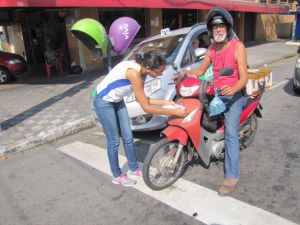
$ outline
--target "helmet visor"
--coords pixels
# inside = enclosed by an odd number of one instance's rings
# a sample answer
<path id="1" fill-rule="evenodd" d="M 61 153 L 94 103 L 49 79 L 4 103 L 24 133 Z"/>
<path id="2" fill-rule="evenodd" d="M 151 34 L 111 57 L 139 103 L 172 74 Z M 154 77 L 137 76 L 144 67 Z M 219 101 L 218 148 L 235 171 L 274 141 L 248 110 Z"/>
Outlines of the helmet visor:
<path id="1" fill-rule="evenodd" d="M 226 24 L 225 21 L 224 21 L 222 16 L 214 16 L 212 20 L 211 25 L 222 24 Z"/>

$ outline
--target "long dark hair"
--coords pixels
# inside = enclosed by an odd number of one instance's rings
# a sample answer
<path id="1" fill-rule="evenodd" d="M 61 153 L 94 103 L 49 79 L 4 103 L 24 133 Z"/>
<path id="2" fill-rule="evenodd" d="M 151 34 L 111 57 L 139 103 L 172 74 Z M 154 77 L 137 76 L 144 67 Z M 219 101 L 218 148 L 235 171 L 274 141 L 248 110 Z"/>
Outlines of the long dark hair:
<path id="1" fill-rule="evenodd" d="M 161 66 L 166 64 L 166 60 L 165 59 L 159 52 L 154 51 L 150 51 L 143 54 L 144 55 L 140 54 L 136 54 L 135 57 L 136 62 L 140 64 L 144 67 L 148 67 L 151 69 L 157 69 Z"/>

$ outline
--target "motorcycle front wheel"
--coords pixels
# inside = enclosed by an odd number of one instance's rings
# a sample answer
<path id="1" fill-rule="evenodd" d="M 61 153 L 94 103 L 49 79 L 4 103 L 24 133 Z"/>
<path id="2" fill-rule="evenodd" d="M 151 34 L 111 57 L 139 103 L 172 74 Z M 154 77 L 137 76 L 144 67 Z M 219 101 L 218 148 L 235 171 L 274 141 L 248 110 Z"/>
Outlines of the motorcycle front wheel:
<path id="1" fill-rule="evenodd" d="M 182 150 L 180 154 L 176 165 L 172 165 L 179 145 L 178 141 L 173 141 L 169 142 L 167 138 L 163 138 L 163 139 L 153 146 L 148 153 L 145 159 L 143 167 L 143 179 L 147 186 L 154 190 L 161 190 L 166 188 L 171 185 L 179 179 L 183 173 L 185 168 L 186 157 L 186 153 L 185 146 Z"/>

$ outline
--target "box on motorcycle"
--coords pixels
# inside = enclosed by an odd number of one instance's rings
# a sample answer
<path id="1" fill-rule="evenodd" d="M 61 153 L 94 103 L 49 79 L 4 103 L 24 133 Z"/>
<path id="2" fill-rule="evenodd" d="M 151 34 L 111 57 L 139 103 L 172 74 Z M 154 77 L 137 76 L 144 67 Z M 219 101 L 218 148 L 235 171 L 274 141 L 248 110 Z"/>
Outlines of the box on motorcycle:
<path id="1" fill-rule="evenodd" d="M 245 88 L 246 90 L 246 95 L 249 96 L 254 95 L 258 93 L 262 92 L 266 89 L 272 87 L 272 71 L 266 68 L 261 68 L 263 69 L 248 69 L 248 81 Z"/>

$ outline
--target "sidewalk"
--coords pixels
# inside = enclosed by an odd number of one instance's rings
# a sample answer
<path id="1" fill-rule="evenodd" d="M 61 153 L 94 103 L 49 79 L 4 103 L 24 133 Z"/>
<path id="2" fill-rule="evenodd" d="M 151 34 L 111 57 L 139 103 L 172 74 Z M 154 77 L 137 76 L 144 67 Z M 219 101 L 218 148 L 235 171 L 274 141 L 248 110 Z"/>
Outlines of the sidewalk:
<path id="1" fill-rule="evenodd" d="M 87 72 L 82 74 L 61 76 L 57 75 L 48 80 L 44 69 L 45 68 L 32 68 L 28 76 L 21 79 L 14 83 L 2 85 L 0 87 L 1 104 L 0 105 L 0 121 L 1 125 L 0 138 L 0 155 L 6 155 L 11 153 L 23 151 L 35 146 L 49 142 L 65 136 L 70 135 L 93 126 L 90 107 L 90 95 L 92 90 L 106 73 L 105 71 L 99 71 Z M 248 63 L 250 67 L 260 67 L 283 58 L 297 54 L 298 45 L 294 45 L 286 44 L 284 40 L 278 40 L 278 41 L 262 43 L 248 43 L 247 51 L 248 59 Z"/>

